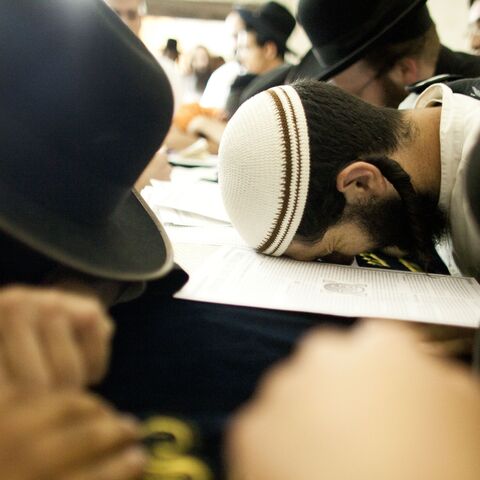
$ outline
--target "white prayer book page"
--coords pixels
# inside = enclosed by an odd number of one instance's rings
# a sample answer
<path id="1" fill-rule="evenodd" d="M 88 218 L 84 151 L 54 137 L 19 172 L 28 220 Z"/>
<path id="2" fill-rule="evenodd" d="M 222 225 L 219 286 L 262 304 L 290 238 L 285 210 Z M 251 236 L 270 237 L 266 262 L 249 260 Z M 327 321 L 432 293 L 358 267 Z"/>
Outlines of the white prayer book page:
<path id="1" fill-rule="evenodd" d="M 189 281 L 175 296 L 183 299 L 293 311 L 308 312 L 353 317 L 380 317 L 470 327 L 480 326 L 480 285 L 472 278 L 351 267 L 315 262 L 300 262 L 285 258 L 268 257 L 243 248 L 222 247 L 217 250 L 198 268 L 193 271 Z"/>

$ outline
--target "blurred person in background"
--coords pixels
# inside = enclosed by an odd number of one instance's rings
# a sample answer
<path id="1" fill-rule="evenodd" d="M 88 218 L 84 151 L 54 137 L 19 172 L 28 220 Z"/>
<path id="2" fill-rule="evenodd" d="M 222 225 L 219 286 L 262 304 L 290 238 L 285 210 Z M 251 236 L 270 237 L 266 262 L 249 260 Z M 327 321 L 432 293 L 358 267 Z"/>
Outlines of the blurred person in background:
<path id="1" fill-rule="evenodd" d="M 238 33 L 238 58 L 246 73 L 237 77 L 232 86 L 226 108 L 227 119 L 231 117 L 242 103 L 251 96 L 251 90 L 257 92 L 257 78 L 260 83 L 263 76 L 288 69 L 289 67 L 285 62 L 285 54 L 287 50 L 287 42 L 295 27 L 296 23 L 294 18 L 286 8 L 276 2 L 271 1 L 266 3 L 253 12 L 240 9 L 239 13 L 245 25 L 245 29 Z"/>
<path id="2" fill-rule="evenodd" d="M 480 56 L 480 0 L 470 0 L 470 6 L 468 22 L 470 47 L 473 53 Z"/>
<path id="3" fill-rule="evenodd" d="M 199 138 L 198 134 L 187 131 L 188 123 L 197 116 L 212 117 L 221 121 L 212 123 L 216 129 L 222 128 L 221 123 L 226 117 L 225 111 L 232 84 L 238 75 L 245 72 L 238 60 L 238 34 L 246 27 L 239 13 L 239 9 L 234 9 L 227 16 L 225 20 L 226 40 L 230 44 L 231 58 L 212 73 L 206 85 L 199 104 L 195 103 L 184 105 L 176 113 L 173 124 L 166 141 L 167 146 L 175 150 L 181 150 L 196 142 Z M 218 149 L 218 143 L 209 141 L 209 152 L 216 153 Z"/>
<path id="4" fill-rule="evenodd" d="M 183 62 L 185 70 L 184 79 L 185 88 L 182 103 L 188 104 L 191 103 L 199 103 L 208 81 L 211 75 L 219 65 L 219 57 L 214 57 L 204 45 L 197 45 L 186 57 Z"/>
<path id="5" fill-rule="evenodd" d="M 363 2 L 352 0 L 300 0 L 298 4 L 297 19 L 304 29 L 313 46 L 297 65 L 291 66 L 289 70 L 267 74 L 252 93 L 256 93 L 280 84 L 290 84 L 299 79 L 313 79 L 330 82 L 370 103 L 381 106 L 412 108 L 416 97 L 432 83 L 440 81 L 439 78 L 430 78 L 442 75 L 444 80 L 452 80 L 460 78 L 474 78 L 480 76 L 480 60 L 477 56 L 451 50 L 441 43 L 435 26 L 429 14 L 425 0 L 395 0 L 387 2 L 380 0 L 370 0 Z"/>
<path id="6" fill-rule="evenodd" d="M 455 52 L 442 45 L 426 4 L 426 0 L 395 0 L 387 2 L 380 0 L 369 0 L 365 3 L 352 0 L 300 0 L 298 7 L 298 19 L 311 41 L 318 66 L 313 78 L 330 82 L 374 105 L 396 108 L 408 95 L 407 86 L 440 74 L 448 74 L 465 77 L 480 77 L 480 61 L 478 57 L 461 52 Z M 401 107 L 412 108 L 414 96 Z M 415 93 L 419 93 L 429 85 L 421 85 Z"/>
<path id="7" fill-rule="evenodd" d="M 177 61 L 179 57 L 180 53 L 178 50 L 178 43 L 176 39 L 170 38 L 169 38 L 162 52 L 163 56 L 169 59 L 173 62 L 177 62 Z"/>
<path id="8" fill-rule="evenodd" d="M 228 41 L 231 42 L 231 58 L 223 65 L 214 71 L 208 81 L 204 92 L 200 101 L 200 106 L 206 108 L 214 108 L 220 111 L 225 110 L 226 104 L 232 83 L 235 79 L 243 70 L 238 60 L 238 36 L 240 31 L 244 30 L 245 25 L 239 13 L 239 9 L 234 9 L 228 15 L 225 20 L 225 27 L 227 34 Z"/>
<path id="9" fill-rule="evenodd" d="M 211 111 L 199 108 L 182 111 L 181 124 L 177 115 L 174 120 L 175 136 L 171 133 L 167 139 L 170 146 L 180 146 L 184 147 L 193 143 L 200 137 L 205 137 L 209 142 L 209 151 L 216 154 L 227 121 L 244 101 L 250 97 L 252 85 L 255 91 L 257 80 L 261 81 L 262 76 L 272 71 L 288 68 L 284 61 L 284 57 L 287 50 L 287 42 L 295 26 L 295 19 L 286 8 L 275 2 L 271 1 L 260 6 L 254 11 L 240 9 L 236 10 L 243 21 L 245 28 L 238 32 L 237 44 L 238 50 L 238 58 L 246 73 L 237 76 L 232 84 L 224 111 Z"/>
<path id="10" fill-rule="evenodd" d="M 140 38 L 140 33 L 142 21 L 142 17 L 146 15 L 147 11 L 146 0 L 106 0 L 106 2 L 132 31 Z"/>

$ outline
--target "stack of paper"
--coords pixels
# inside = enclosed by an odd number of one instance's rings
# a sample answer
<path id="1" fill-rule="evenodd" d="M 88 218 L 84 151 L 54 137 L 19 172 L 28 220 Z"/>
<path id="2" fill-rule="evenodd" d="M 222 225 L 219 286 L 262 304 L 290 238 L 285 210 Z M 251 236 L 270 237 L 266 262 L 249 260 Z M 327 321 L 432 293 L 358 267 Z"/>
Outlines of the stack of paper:
<path id="1" fill-rule="evenodd" d="M 164 226 L 174 247 L 175 261 L 190 274 L 191 274 L 222 246 L 228 245 L 244 248 L 244 243 L 230 223 L 222 203 L 218 184 L 202 180 L 204 173 L 201 169 L 190 169 L 174 168 L 171 182 L 157 181 L 153 180 L 151 186 L 145 187 L 142 191 L 142 195 Z"/>

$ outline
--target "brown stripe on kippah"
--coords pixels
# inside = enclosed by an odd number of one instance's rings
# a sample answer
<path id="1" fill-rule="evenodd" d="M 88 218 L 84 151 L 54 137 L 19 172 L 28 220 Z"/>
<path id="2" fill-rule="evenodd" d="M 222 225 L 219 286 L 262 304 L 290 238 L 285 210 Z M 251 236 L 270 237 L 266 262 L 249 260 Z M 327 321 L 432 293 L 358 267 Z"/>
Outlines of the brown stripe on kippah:
<path id="1" fill-rule="evenodd" d="M 272 90 L 268 90 L 267 92 L 272 98 L 275 104 L 280 117 L 284 151 L 286 159 L 285 175 L 283 179 L 282 206 L 278 214 L 274 228 L 267 239 L 257 248 L 257 251 L 263 252 L 269 248 L 273 243 L 278 235 L 288 209 L 288 202 L 290 194 L 290 190 L 292 177 L 292 159 L 291 144 L 288 129 L 287 117 L 280 99 L 277 94 L 277 93 Z"/>
<path id="2" fill-rule="evenodd" d="M 298 170 L 297 181 L 293 187 L 294 191 L 293 200 L 294 201 L 293 206 L 287 227 L 284 231 L 283 235 L 278 245 L 280 246 L 289 232 L 298 207 L 299 197 L 299 190 L 303 164 L 302 161 L 300 143 L 300 138 L 297 120 L 294 109 L 291 99 L 288 94 L 284 89 L 280 87 L 280 89 L 284 92 L 288 102 L 290 112 L 292 116 L 295 133 L 296 141 L 296 147 L 298 162 Z M 273 253 L 279 248 L 277 248 Z"/>

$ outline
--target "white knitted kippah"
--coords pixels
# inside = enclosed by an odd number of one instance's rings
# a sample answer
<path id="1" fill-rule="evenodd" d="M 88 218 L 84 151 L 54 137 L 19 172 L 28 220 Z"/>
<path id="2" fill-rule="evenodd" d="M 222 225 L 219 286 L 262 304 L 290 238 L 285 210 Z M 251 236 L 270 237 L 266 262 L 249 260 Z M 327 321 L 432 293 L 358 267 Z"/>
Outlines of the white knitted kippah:
<path id="1" fill-rule="evenodd" d="M 243 104 L 231 119 L 222 137 L 219 153 L 219 182 L 224 203 L 233 225 L 248 245 L 265 254 L 277 256 L 281 256 L 290 244 L 298 228 L 304 211 L 308 190 L 310 171 L 310 158 L 308 128 L 304 109 L 299 96 L 292 86 L 280 86 L 260 93 Z"/>

